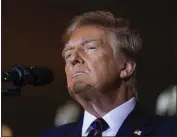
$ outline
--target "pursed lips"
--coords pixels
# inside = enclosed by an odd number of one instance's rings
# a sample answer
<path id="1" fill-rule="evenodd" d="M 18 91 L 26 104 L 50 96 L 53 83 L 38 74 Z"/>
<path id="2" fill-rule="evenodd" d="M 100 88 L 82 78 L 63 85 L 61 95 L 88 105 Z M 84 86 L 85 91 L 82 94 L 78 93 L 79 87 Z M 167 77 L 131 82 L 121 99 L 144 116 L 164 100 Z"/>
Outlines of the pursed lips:
<path id="1" fill-rule="evenodd" d="M 86 74 L 86 72 L 85 71 L 77 70 L 78 71 L 73 71 L 72 73 L 72 77 L 78 76 L 79 75 Z"/>

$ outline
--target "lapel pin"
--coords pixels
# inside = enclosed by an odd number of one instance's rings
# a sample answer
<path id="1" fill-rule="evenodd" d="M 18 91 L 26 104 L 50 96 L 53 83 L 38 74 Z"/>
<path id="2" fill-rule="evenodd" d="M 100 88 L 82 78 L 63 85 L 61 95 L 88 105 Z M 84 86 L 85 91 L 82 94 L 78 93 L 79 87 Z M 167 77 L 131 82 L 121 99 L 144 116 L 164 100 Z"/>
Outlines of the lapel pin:
<path id="1" fill-rule="evenodd" d="M 142 132 L 143 131 L 137 130 L 135 130 L 134 133 L 136 135 L 141 136 Z"/>

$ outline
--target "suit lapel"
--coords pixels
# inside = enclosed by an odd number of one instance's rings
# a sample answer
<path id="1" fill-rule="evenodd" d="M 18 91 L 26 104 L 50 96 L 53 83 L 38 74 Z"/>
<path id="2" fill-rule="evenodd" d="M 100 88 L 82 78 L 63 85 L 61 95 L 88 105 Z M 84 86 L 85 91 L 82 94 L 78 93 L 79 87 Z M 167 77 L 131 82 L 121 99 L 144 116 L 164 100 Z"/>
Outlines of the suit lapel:
<path id="1" fill-rule="evenodd" d="M 76 125 L 68 134 L 68 136 L 81 136 L 82 132 L 82 131 L 83 117 L 84 116 L 82 116 L 78 123 Z"/>
<path id="2" fill-rule="evenodd" d="M 152 130 L 153 130 L 152 126 L 151 122 L 152 124 L 152 118 L 146 114 L 142 111 L 141 110 L 140 106 L 141 105 L 137 104 L 134 109 L 128 116 L 123 123 L 118 132 L 116 136 L 147 136 L 152 134 Z"/>

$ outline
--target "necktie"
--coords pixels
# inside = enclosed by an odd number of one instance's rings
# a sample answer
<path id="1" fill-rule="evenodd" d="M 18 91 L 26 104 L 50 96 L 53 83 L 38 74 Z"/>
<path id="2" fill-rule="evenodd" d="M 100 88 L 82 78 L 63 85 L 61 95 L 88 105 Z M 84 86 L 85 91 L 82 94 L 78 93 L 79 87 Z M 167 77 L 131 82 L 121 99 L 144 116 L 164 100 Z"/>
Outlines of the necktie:
<path id="1" fill-rule="evenodd" d="M 94 122 L 93 121 L 91 125 L 92 129 L 89 133 L 88 136 L 102 136 L 102 132 L 108 129 L 109 127 L 109 126 L 104 119 L 100 118 L 96 119 Z"/>

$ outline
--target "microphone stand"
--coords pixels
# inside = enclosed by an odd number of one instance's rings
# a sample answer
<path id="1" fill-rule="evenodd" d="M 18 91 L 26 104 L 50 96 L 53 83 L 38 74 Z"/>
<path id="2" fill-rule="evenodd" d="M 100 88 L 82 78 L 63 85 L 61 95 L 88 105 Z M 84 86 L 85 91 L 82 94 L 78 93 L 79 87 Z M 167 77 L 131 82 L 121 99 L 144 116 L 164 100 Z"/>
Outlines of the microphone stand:
<path id="1" fill-rule="evenodd" d="M 13 66 L 10 71 L 7 72 L 3 72 L 1 75 L 2 82 L 11 82 L 13 87 L 9 89 L 10 88 L 1 88 L 1 94 L 7 96 L 16 96 L 21 94 L 21 89 L 24 85 L 31 84 L 35 86 L 39 85 L 40 84 L 46 84 L 50 83 L 53 79 L 53 75 L 49 69 L 47 68 L 37 68 L 33 66 L 29 67 L 22 66 L 18 65 L 13 65 Z M 45 81 L 44 79 L 49 79 Z M 47 73 L 45 76 L 44 73 Z"/>

